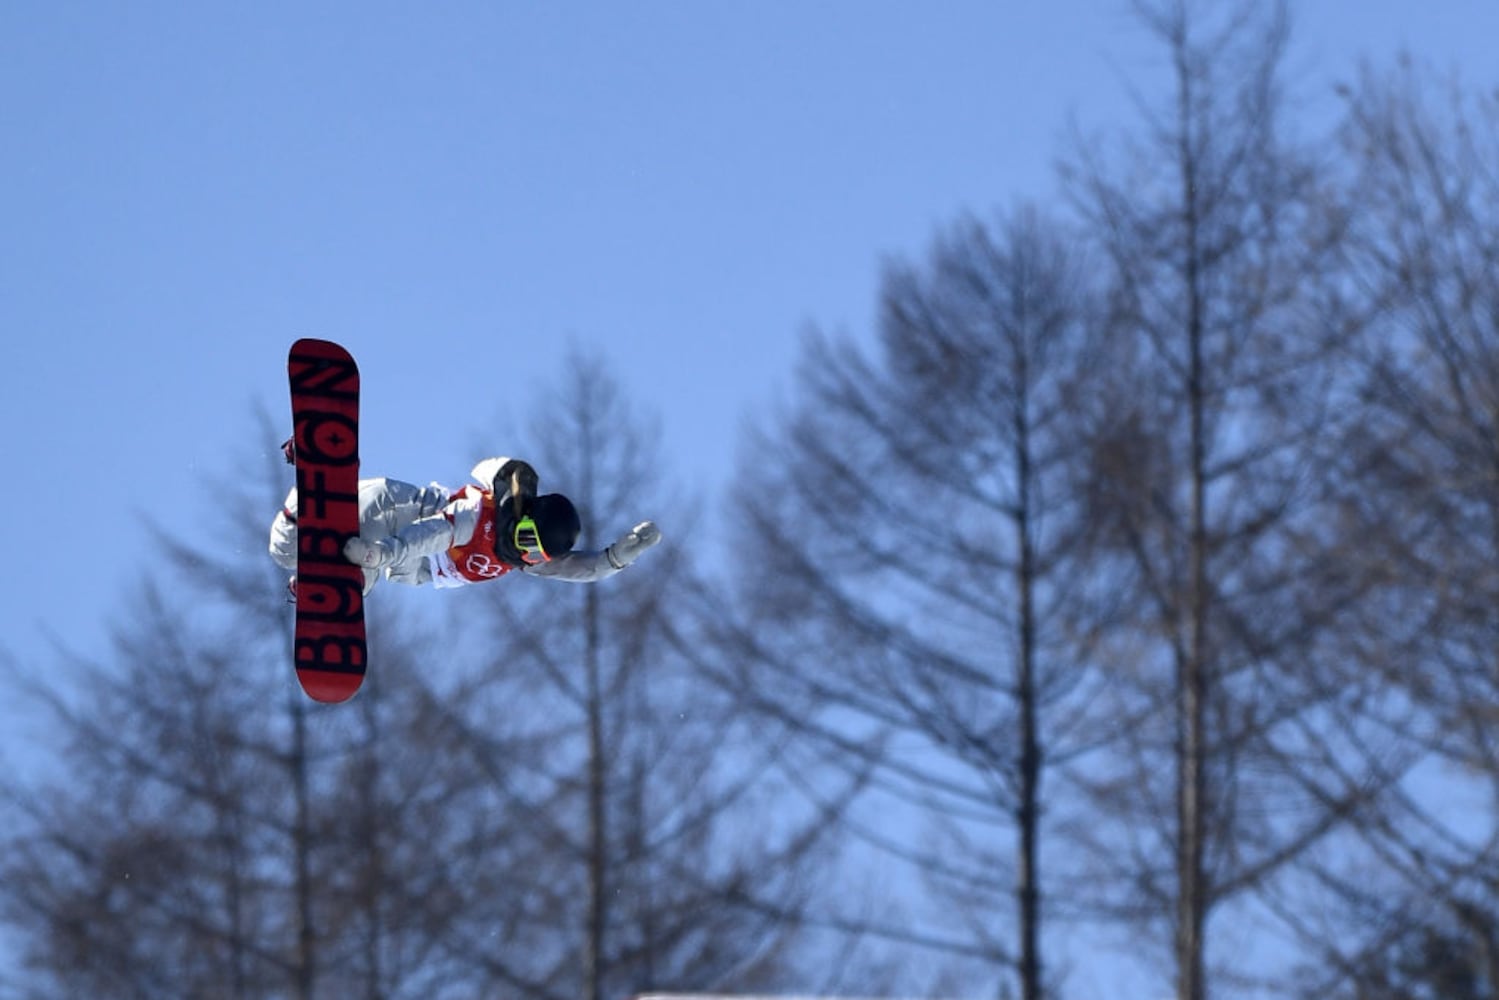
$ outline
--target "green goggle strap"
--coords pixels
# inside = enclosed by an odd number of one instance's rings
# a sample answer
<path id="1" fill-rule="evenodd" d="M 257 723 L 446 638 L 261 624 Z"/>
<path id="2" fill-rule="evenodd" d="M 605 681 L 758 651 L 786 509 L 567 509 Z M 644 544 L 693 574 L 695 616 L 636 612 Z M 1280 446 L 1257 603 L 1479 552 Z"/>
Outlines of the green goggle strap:
<path id="1" fill-rule="evenodd" d="M 516 548 L 528 553 L 532 552 L 539 553 L 544 560 L 550 559 L 541 543 L 538 528 L 533 518 L 528 515 L 522 517 L 517 521 L 513 535 L 513 540 Z"/>

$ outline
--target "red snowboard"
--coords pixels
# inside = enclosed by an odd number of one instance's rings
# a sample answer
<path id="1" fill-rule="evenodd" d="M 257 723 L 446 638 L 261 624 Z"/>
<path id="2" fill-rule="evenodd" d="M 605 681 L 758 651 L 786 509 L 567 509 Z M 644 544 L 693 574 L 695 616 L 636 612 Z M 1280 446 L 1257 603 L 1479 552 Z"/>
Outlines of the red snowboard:
<path id="1" fill-rule="evenodd" d="M 300 683 L 309 697 L 321 702 L 342 702 L 358 691 L 366 672 L 367 656 L 363 599 L 363 571 L 343 557 L 344 541 L 359 533 L 357 485 L 359 472 L 358 439 L 359 374 L 355 362 L 343 347 L 327 341 L 301 338 L 291 348 L 288 365 L 293 416 L 297 498 L 297 558 L 294 663 Z"/>

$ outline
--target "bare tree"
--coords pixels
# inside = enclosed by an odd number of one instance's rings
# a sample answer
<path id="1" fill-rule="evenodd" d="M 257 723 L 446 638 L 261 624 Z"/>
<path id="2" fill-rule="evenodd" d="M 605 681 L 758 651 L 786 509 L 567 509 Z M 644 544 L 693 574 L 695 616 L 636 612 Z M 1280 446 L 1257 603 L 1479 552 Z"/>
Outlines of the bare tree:
<path id="1" fill-rule="evenodd" d="M 1499 695 L 1493 608 L 1499 600 L 1499 266 L 1499 106 L 1492 95 L 1473 96 L 1455 84 L 1438 92 L 1409 61 L 1390 73 L 1369 69 L 1345 92 L 1349 198 L 1357 204 L 1349 270 L 1374 320 L 1353 357 L 1360 378 L 1359 421 L 1351 427 L 1340 459 L 1339 528 L 1349 539 L 1343 560 L 1379 585 L 1346 637 L 1350 653 L 1404 710 L 1390 734 L 1423 762 L 1359 829 L 1361 842 L 1323 865 L 1324 907 L 1331 921 L 1309 925 L 1307 937 L 1320 943 L 1313 982 L 1324 996 L 1493 996 L 1499 973 L 1493 913 L 1499 905 L 1499 813 L 1499 746 L 1493 738 Z M 1450 99 L 1433 106 L 1435 91 Z"/>
<path id="2" fill-rule="evenodd" d="M 652 988 L 755 989 L 791 984 L 799 941 L 796 915 L 807 886 L 815 883 L 819 830 L 779 818 L 760 749 L 734 703 L 700 680 L 666 637 L 692 583 L 687 555 L 693 537 L 686 503 L 671 500 L 653 427 L 634 413 L 601 362 L 574 353 L 553 404 L 522 439 L 503 446 L 536 465 L 545 491 L 563 491 L 578 505 L 586 529 L 579 546 L 601 548 L 646 515 L 662 521 L 669 541 L 633 568 L 591 587 L 509 577 L 455 603 L 464 677 L 443 711 L 454 754 L 472 762 L 487 780 L 475 793 L 509 816 L 504 852 L 517 858 L 461 927 L 459 935 L 480 941 L 487 925 L 510 927 L 508 944 L 476 962 L 490 982 L 538 997 L 613 998 Z M 756 905 L 762 895 L 778 901 L 774 908 Z"/>
<path id="3" fill-rule="evenodd" d="M 802 761 L 798 779 L 813 798 L 828 796 L 818 779 L 834 768 L 869 790 L 841 825 L 874 853 L 873 867 L 905 866 L 895 893 L 910 912 L 903 918 L 887 899 L 874 914 L 851 908 L 852 900 L 823 900 L 820 907 L 906 955 L 938 955 L 951 968 L 1034 1000 L 1048 993 L 1041 861 L 1047 803 L 1055 823 L 1065 814 L 1057 770 L 1100 738 L 1086 713 L 1091 678 L 1074 631 L 1089 593 L 1086 581 L 1072 573 L 1078 529 L 1069 484 L 1071 400 L 1092 354 L 1083 343 L 1089 297 L 1064 235 L 1039 213 L 1027 207 L 989 226 L 968 218 L 942 232 L 924 265 L 891 264 L 883 278 L 879 355 L 871 360 L 853 345 L 814 335 L 806 344 L 796 405 L 783 425 L 760 434 L 738 480 L 740 606 L 750 624 L 718 637 L 717 678 L 793 742 Z M 934 892 L 930 906 L 915 901 L 923 884 Z"/>
<path id="4" fill-rule="evenodd" d="M 1290 30 L 1283 5 L 1139 3 L 1135 9 L 1170 58 L 1174 97 L 1158 114 L 1145 108 L 1143 128 L 1119 165 L 1084 147 L 1071 169 L 1077 203 L 1111 262 L 1111 386 L 1100 386 L 1094 453 L 1094 524 L 1132 601 L 1130 620 L 1110 635 L 1117 715 L 1130 726 L 1129 752 L 1100 763 L 1094 775 L 1098 803 L 1126 822 L 1098 826 L 1096 844 L 1113 913 L 1166 931 L 1179 999 L 1203 1000 L 1211 980 L 1243 990 L 1278 990 L 1277 978 L 1213 958 L 1208 921 L 1229 906 L 1294 938 L 1300 914 L 1281 899 L 1323 849 L 1402 775 L 1413 759 L 1384 738 L 1387 719 L 1362 710 L 1380 699 L 1373 680 L 1352 668 L 1341 634 L 1358 618 L 1374 582 L 1341 558 L 1332 478 L 1343 427 L 1359 418 L 1341 352 L 1369 316 L 1349 300 L 1342 254 L 1349 214 L 1323 163 L 1288 138 L 1278 77 Z"/>
<path id="5" fill-rule="evenodd" d="M 148 580 L 129 606 L 130 623 L 116 630 L 114 662 L 89 664 L 58 651 L 59 665 L 27 665 L 36 682 L 30 692 L 55 718 L 66 745 L 55 749 L 65 770 L 38 787 L 13 786 L 7 790 L 28 820 L 9 832 L 4 913 L 25 938 L 28 960 L 58 994 L 260 996 L 276 988 L 310 997 L 315 967 L 295 924 L 298 906 L 265 904 L 280 894 L 289 903 L 301 877 L 314 878 L 312 868 L 292 863 L 309 845 L 308 829 L 293 790 L 302 788 L 309 758 L 273 736 L 287 676 L 270 666 L 285 662 L 280 584 L 271 583 L 268 569 L 245 573 L 201 553 L 188 558 L 179 550 L 168 554 L 180 569 L 167 592 Z M 227 593 L 246 599 L 238 614 L 225 609 Z M 71 686 L 54 680 L 70 674 Z"/>
<path id="6" fill-rule="evenodd" d="M 424 998 L 497 993 L 538 997 L 615 997 L 656 985 L 699 988 L 772 987 L 789 975 L 805 939 L 794 920 L 818 854 L 820 827 L 778 819 L 777 790 L 762 780 L 764 750 L 748 741 L 730 703 L 684 670 L 659 637 L 686 572 L 672 545 L 629 573 L 592 589 L 519 578 L 450 595 L 454 616 L 440 631 L 413 628 L 411 595 L 386 583 L 370 597 L 372 673 L 354 704 L 328 707 L 307 702 L 291 678 L 285 581 L 261 554 L 285 469 L 267 464 L 268 484 L 257 498 L 241 483 L 220 484 L 214 495 L 225 525 L 201 543 L 161 532 L 162 582 L 144 585 L 107 661 L 86 664 L 59 651 L 70 680 L 53 664 L 33 664 L 34 695 L 59 722 L 58 772 L 4 788 L 17 823 L 6 828 L 0 913 L 18 931 L 40 995 Z M 599 366 L 579 362 L 569 405 L 530 453 L 552 485 L 576 496 L 592 529 L 614 538 L 663 486 L 660 466 Z M 676 507 L 654 510 L 685 541 L 688 518 Z"/>

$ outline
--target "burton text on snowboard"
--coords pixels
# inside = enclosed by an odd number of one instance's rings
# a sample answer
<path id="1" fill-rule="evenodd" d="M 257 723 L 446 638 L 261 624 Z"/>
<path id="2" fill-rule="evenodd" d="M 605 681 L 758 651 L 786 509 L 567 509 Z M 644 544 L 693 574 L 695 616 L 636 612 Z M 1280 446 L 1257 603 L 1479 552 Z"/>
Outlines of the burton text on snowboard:
<path id="1" fill-rule="evenodd" d="M 299 339 L 291 348 L 288 365 L 293 415 L 297 502 L 297 552 L 294 666 L 305 693 L 319 702 L 342 702 L 353 696 L 364 679 L 367 663 L 362 570 L 343 556 L 345 540 L 358 534 L 358 432 L 359 370 L 349 353 L 338 344 L 316 339 Z"/>

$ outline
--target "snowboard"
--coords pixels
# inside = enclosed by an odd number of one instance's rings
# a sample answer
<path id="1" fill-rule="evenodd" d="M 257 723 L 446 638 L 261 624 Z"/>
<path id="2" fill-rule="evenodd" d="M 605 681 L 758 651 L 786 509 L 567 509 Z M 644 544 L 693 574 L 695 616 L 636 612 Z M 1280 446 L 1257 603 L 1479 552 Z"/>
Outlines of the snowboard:
<path id="1" fill-rule="evenodd" d="M 352 357 L 343 347 L 325 340 L 300 339 L 291 347 L 288 364 L 294 430 L 293 441 L 297 496 L 297 557 L 295 611 L 294 666 L 303 691 L 317 702 L 342 703 L 357 693 L 366 672 L 367 654 L 363 601 L 364 571 L 343 556 L 344 541 L 359 533 L 358 482 L 359 469 L 358 440 L 359 371 Z"/>

